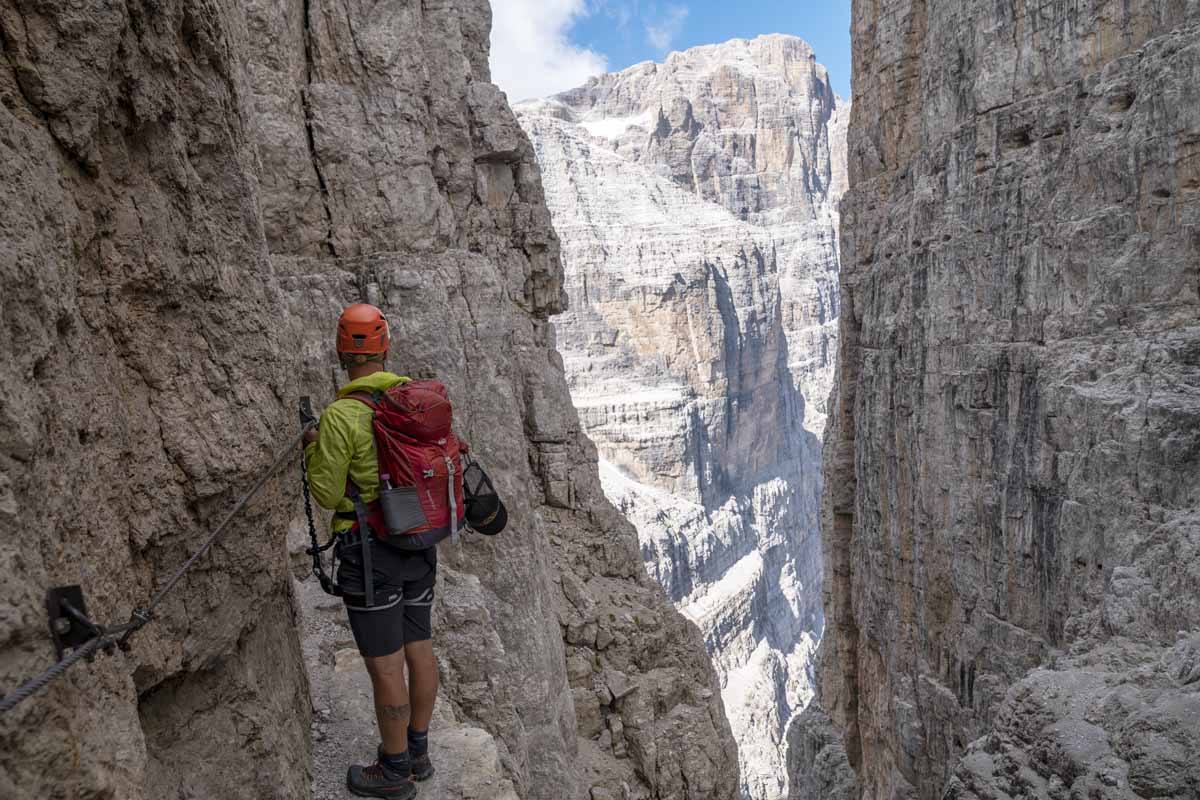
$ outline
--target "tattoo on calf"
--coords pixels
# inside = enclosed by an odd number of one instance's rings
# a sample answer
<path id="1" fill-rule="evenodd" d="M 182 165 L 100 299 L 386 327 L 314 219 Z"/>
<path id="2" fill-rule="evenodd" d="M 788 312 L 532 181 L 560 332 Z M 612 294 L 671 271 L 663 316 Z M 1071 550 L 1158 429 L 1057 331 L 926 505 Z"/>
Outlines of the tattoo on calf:
<path id="1" fill-rule="evenodd" d="M 406 704 L 404 705 L 385 705 L 379 705 L 380 715 L 389 720 L 407 723 L 410 719 L 410 706 Z"/>

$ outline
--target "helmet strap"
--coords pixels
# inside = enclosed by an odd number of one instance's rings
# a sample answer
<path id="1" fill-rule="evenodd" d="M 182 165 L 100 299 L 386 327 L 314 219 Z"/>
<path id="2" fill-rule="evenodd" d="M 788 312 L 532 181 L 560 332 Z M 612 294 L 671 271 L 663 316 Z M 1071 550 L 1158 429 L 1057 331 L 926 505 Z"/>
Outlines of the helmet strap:
<path id="1" fill-rule="evenodd" d="M 376 362 L 382 365 L 386 363 L 387 352 L 375 354 L 365 354 L 339 353 L 339 360 L 342 368 L 348 370 L 353 367 L 372 362 Z"/>

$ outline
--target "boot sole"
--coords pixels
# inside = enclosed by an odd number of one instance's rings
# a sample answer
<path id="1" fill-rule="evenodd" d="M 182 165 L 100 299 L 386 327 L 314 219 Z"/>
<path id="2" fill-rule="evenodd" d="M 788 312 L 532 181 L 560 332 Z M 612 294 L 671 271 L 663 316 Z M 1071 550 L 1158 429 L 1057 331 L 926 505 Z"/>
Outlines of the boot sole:
<path id="1" fill-rule="evenodd" d="M 431 767 L 428 771 L 420 774 L 415 773 L 411 774 L 413 779 L 418 782 L 424 782 L 432 778 L 436 772 L 435 768 Z"/>
<path id="2" fill-rule="evenodd" d="M 411 784 L 412 788 L 411 793 L 406 790 L 390 791 L 376 791 L 363 789 L 353 786 L 347 782 L 347 788 L 351 794 L 360 797 L 376 798 L 380 800 L 409 800 L 416 797 L 418 793 L 417 788 Z"/>

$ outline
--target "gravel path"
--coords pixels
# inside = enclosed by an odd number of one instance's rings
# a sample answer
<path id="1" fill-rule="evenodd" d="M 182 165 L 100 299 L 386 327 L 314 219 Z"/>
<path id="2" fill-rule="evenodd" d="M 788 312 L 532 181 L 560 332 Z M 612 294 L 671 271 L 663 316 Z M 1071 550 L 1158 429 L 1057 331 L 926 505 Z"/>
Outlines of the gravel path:
<path id="1" fill-rule="evenodd" d="M 301 613 L 303 649 L 313 706 L 313 800 L 346 800 L 353 797 L 345 787 L 346 770 L 350 763 L 368 763 L 373 760 L 378 741 L 369 676 L 358 654 L 340 600 L 324 595 L 314 578 L 293 584 Z M 494 739 L 485 731 L 455 722 L 445 702 L 439 702 L 431 728 L 431 757 L 438 770 L 433 779 L 420 785 L 419 798 L 519 800 L 511 782 L 504 777 Z"/>

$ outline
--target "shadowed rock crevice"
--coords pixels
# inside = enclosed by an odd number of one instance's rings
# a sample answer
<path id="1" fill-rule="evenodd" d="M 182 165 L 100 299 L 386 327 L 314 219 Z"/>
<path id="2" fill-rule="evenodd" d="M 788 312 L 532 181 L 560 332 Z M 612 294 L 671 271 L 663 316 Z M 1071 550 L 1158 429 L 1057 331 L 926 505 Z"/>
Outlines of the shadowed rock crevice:
<path id="1" fill-rule="evenodd" d="M 322 168 L 315 137 L 311 95 L 314 78 L 313 37 L 312 0 L 303 0 L 303 42 L 305 61 L 305 76 L 306 84 L 299 94 L 304 116 L 306 142 L 321 201 L 328 224 L 328 231 L 323 243 L 331 256 L 338 256 L 334 241 L 335 226 L 329 198 L 330 194 Z"/>

